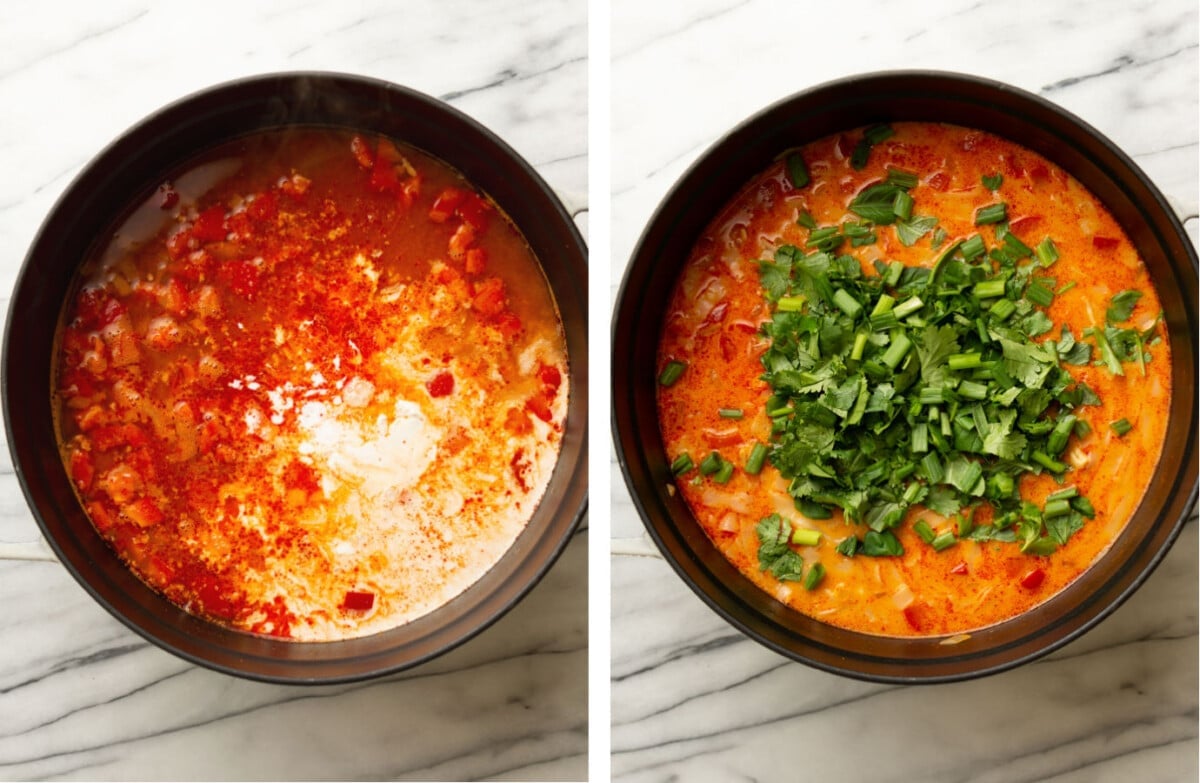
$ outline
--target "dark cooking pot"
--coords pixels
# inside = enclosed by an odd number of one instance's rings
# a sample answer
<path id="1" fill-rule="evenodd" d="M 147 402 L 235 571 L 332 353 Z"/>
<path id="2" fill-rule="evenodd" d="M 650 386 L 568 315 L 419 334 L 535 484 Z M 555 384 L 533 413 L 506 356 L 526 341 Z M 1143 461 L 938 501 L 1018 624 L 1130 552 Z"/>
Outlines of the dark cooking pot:
<path id="1" fill-rule="evenodd" d="M 850 77 L 792 95 L 746 120 L 704 152 L 664 198 L 642 236 L 622 281 L 613 324 L 613 431 L 622 472 L 648 530 L 674 570 L 711 608 L 744 633 L 777 652 L 824 670 L 872 681 L 909 683 L 959 680 L 1009 669 L 1068 643 L 1111 613 L 1149 576 L 1177 536 L 1197 493 L 1197 255 L 1164 197 L 1127 155 L 1087 124 L 1046 100 L 997 82 L 952 73 L 896 72 Z M 1084 184 L 1109 208 L 1144 258 L 1163 302 L 1171 342 L 1174 385 L 1167 439 L 1159 468 L 1128 526 L 1105 555 L 1073 584 L 1050 600 L 1015 619 L 975 632 L 959 644 L 943 644 L 941 639 L 890 638 L 853 632 L 827 625 L 788 608 L 744 578 L 711 543 L 679 495 L 666 490 L 673 479 L 658 428 L 655 399 L 657 338 L 672 288 L 696 237 L 743 185 L 785 151 L 833 133 L 876 123 L 907 120 L 944 122 L 985 130 L 1024 145 L 1058 164 Z"/>
<path id="2" fill-rule="evenodd" d="M 571 218 L 549 187 L 520 155 L 481 125 L 438 100 L 386 82 L 355 76 L 319 73 L 283 73 L 249 78 L 209 88 L 165 107 L 125 133 L 88 163 L 49 213 L 24 261 L 10 304 L 0 381 L 9 444 L 19 481 L 43 533 L 64 565 L 98 602 L 138 634 L 185 659 L 228 673 L 268 681 L 316 683 L 362 679 L 415 665 L 460 644 L 496 620 L 530 590 L 562 551 L 585 510 L 587 483 L 587 306 L 585 245 Z M 245 133 L 294 125 L 336 126 L 388 135 L 421 149 L 448 163 L 494 199 L 519 227 L 540 260 L 560 310 L 570 361 L 570 399 L 560 457 L 546 492 L 527 527 L 504 557 L 469 589 L 436 611 L 391 631 L 345 641 L 317 643 L 284 642 L 233 630 L 190 615 L 147 587 L 128 570 L 94 530 L 77 501 L 56 449 L 51 407 L 51 362 L 56 324 L 73 275 L 95 241 L 111 230 L 126 209 L 146 198 L 173 171 L 204 151 Z"/>

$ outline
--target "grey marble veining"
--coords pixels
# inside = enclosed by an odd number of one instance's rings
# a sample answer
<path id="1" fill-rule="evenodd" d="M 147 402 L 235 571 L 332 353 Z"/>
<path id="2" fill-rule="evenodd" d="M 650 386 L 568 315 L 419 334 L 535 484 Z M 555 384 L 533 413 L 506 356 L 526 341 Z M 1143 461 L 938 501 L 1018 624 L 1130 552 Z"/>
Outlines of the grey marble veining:
<path id="1" fill-rule="evenodd" d="M 1194 510 L 1177 544 L 1139 592 L 1097 628 L 1047 658 L 1006 673 L 971 682 L 919 687 L 881 686 L 833 676 L 789 661 L 747 639 L 708 609 L 652 551 L 615 462 L 610 465 L 613 550 L 612 593 L 612 770 L 614 779 L 631 783 L 662 781 L 1071 781 L 1197 781 L 1197 523 Z M 656 4 L 612 0 L 612 213 L 610 297 L 614 302 L 626 261 L 654 207 L 693 161 L 733 125 L 794 91 L 854 73 L 904 68 L 962 71 L 1006 82 L 1051 99 L 1091 124 L 1129 153 L 1163 191 L 1197 242 L 1200 87 L 1198 8 L 1190 1 L 1073 4 L 1040 1 L 891 3 L 887 2 L 782 4 L 753 0 L 717 0 Z"/>
<path id="2" fill-rule="evenodd" d="M 382 680 L 344 686 L 290 687 L 242 681 L 190 665 L 141 640 L 96 605 L 57 562 L 0 560 L 0 779 L 281 779 L 580 780 L 587 774 L 587 523 L 556 565 L 520 605 L 481 635 L 434 662 Z M 281 70 L 325 70 L 357 73 L 392 81 L 441 98 L 489 127 L 532 163 L 587 229 L 587 7 L 583 0 L 422 1 L 396 2 L 152 3 L 140 0 L 93 3 L 80 1 L 0 4 L 0 297 L 2 313 L 27 247 L 51 205 L 84 163 L 123 130 L 165 103 L 224 80 Z M 38 539 L 5 448 L 0 451 L 0 549 Z"/>

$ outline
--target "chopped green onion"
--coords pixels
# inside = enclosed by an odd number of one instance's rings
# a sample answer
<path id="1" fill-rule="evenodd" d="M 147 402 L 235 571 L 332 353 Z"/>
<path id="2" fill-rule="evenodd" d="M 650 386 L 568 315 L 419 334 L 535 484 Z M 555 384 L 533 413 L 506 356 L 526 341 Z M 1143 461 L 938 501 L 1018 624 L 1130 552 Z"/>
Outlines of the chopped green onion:
<path id="1" fill-rule="evenodd" d="M 1036 246 L 1035 253 L 1041 265 L 1047 267 L 1051 265 L 1059 258 L 1059 254 L 1053 241 L 1050 237 L 1046 237 Z"/>
<path id="2" fill-rule="evenodd" d="M 807 166 L 802 156 L 799 152 L 795 152 L 787 156 L 786 164 L 790 180 L 794 187 L 798 188 L 802 188 L 809 184 L 810 178 Z"/>
<path id="3" fill-rule="evenodd" d="M 920 453 L 924 453 L 928 451 L 928 425 L 924 421 L 913 425 L 912 432 L 912 440 L 911 451 L 915 454 Z"/>
<path id="4" fill-rule="evenodd" d="M 1003 176 L 998 173 L 990 175 L 984 175 L 982 178 L 982 183 L 984 187 L 991 191 L 997 190 L 1001 185 L 1003 181 Z"/>
<path id="5" fill-rule="evenodd" d="M 750 453 L 744 466 L 744 471 L 750 475 L 758 475 L 762 470 L 767 452 L 766 446 L 760 442 L 756 442 L 752 448 Z"/>
<path id="6" fill-rule="evenodd" d="M 924 303 L 918 296 L 913 296 L 896 306 L 892 311 L 897 319 L 902 319 L 918 311 L 923 307 Z"/>
<path id="7" fill-rule="evenodd" d="M 907 190 L 917 186 L 919 180 L 916 174 L 892 168 L 887 168 L 887 182 L 901 188 Z"/>
<path id="8" fill-rule="evenodd" d="M 1056 457 L 1062 453 L 1065 448 L 1077 418 L 1074 414 L 1066 414 L 1057 421 L 1046 442 L 1046 450 L 1049 456 Z"/>
<path id="9" fill-rule="evenodd" d="M 1054 293 L 1051 287 L 1047 287 L 1042 278 L 1034 278 L 1027 287 L 1025 293 L 1025 297 L 1030 301 L 1042 307 L 1048 307 L 1053 303 Z M 1054 281 L 1050 281 L 1052 286 Z"/>
<path id="10" fill-rule="evenodd" d="M 864 138 L 868 140 L 872 145 L 877 144 L 893 136 L 895 132 L 891 126 L 886 124 L 879 124 L 868 127 L 864 132 Z"/>
<path id="11" fill-rule="evenodd" d="M 1080 418 L 1075 424 L 1074 433 L 1077 438 L 1085 438 L 1091 433 L 1092 429 L 1088 422 Z"/>
<path id="12" fill-rule="evenodd" d="M 1067 469 L 1067 465 L 1054 459 L 1042 451 L 1036 450 L 1031 454 L 1032 460 L 1053 473 L 1062 473 Z"/>
<path id="13" fill-rule="evenodd" d="M 692 470 L 694 466 L 692 459 L 688 453 L 684 452 L 677 457 L 671 464 L 670 468 L 673 475 L 680 476 Z"/>
<path id="14" fill-rule="evenodd" d="M 930 484 L 938 484 L 942 482 L 945 477 L 945 471 L 941 461 L 936 453 L 930 452 L 921 461 L 921 466 Z"/>
<path id="15" fill-rule="evenodd" d="M 960 538 L 967 536 L 973 531 L 974 527 L 973 521 L 969 515 L 960 514 L 955 516 L 957 533 Z"/>
<path id="16" fill-rule="evenodd" d="M 687 366 L 684 362 L 673 360 L 666 364 L 659 377 L 659 384 L 665 387 L 670 387 L 680 378 Z"/>
<path id="17" fill-rule="evenodd" d="M 714 450 L 707 456 L 703 459 L 699 466 L 700 474 L 708 476 L 718 472 L 723 465 L 724 461 L 718 452 Z"/>
<path id="18" fill-rule="evenodd" d="M 898 190 L 893 203 L 893 212 L 900 220 L 909 220 L 912 216 L 912 211 L 914 203 L 913 197 L 903 190 Z"/>
<path id="19" fill-rule="evenodd" d="M 1067 292 L 1075 288 L 1078 283 L 1076 280 L 1072 280 L 1060 287 L 1055 293 L 1056 296 L 1061 296 Z"/>
<path id="20" fill-rule="evenodd" d="M 1002 298 L 993 303 L 988 312 L 999 322 L 1002 322 L 1012 315 L 1016 309 L 1016 304 L 1011 300 Z"/>
<path id="21" fill-rule="evenodd" d="M 884 278 L 885 284 L 890 287 L 895 288 L 898 284 L 904 269 L 903 263 L 897 261 L 892 261 L 888 266 L 888 270 Z"/>
<path id="22" fill-rule="evenodd" d="M 973 260 L 977 257 L 985 253 L 986 249 L 983 239 L 980 235 L 976 234 L 963 243 L 961 247 L 961 252 L 964 259 L 969 262 Z"/>
<path id="23" fill-rule="evenodd" d="M 797 217 L 796 223 L 803 227 L 811 230 L 817 228 L 817 223 L 811 214 L 806 210 L 802 210 Z"/>
<path id="24" fill-rule="evenodd" d="M 933 539 L 930 544 L 934 550 L 940 552 L 956 543 L 957 539 L 953 531 L 946 530 Z"/>
<path id="25" fill-rule="evenodd" d="M 977 209 L 975 215 L 975 225 L 982 225 L 999 223 L 1007 219 L 1007 205 L 1003 202 L 999 202 Z"/>
<path id="26" fill-rule="evenodd" d="M 850 355 L 850 359 L 854 361 L 861 361 L 868 339 L 868 336 L 864 333 L 860 332 L 856 334 L 854 343 Z"/>
<path id="27" fill-rule="evenodd" d="M 987 398 L 988 394 L 988 389 L 985 385 L 968 380 L 964 380 L 960 384 L 957 391 L 961 397 L 972 400 L 983 400 Z"/>
<path id="28" fill-rule="evenodd" d="M 821 541 L 821 534 L 819 531 L 809 528 L 796 527 L 792 532 L 791 541 L 793 544 L 801 546 L 816 546 Z"/>
<path id="29" fill-rule="evenodd" d="M 714 481 L 721 484 L 727 483 L 732 477 L 734 470 L 734 465 L 730 462 L 722 460 L 721 465 L 713 477 Z"/>
<path id="30" fill-rule="evenodd" d="M 1047 502 L 1058 500 L 1069 500 L 1078 496 L 1078 490 L 1076 486 L 1073 485 L 1049 494 L 1046 498 Z"/>
<path id="31" fill-rule="evenodd" d="M 882 363 L 894 371 L 907 354 L 912 347 L 912 341 L 901 331 L 893 340 L 881 358 Z"/>
<path id="32" fill-rule="evenodd" d="M 1006 282 L 1005 278 L 992 278 L 975 284 L 973 290 L 973 294 L 977 300 L 988 299 L 1003 296 L 1005 292 Z"/>
<path id="33" fill-rule="evenodd" d="M 982 366 L 981 352 L 972 352 L 970 353 L 963 353 L 951 354 L 947 359 L 948 366 L 953 370 L 961 370 L 978 368 Z"/>
<path id="34" fill-rule="evenodd" d="M 825 576 L 825 567 L 819 562 L 812 565 L 805 577 L 803 583 L 805 588 L 810 591 L 816 589 Z"/>
<path id="35" fill-rule="evenodd" d="M 1054 500 L 1048 500 L 1043 510 L 1043 516 L 1048 519 L 1066 515 L 1070 512 L 1070 508 L 1069 501 L 1065 499 L 1058 499 Z"/>
<path id="36" fill-rule="evenodd" d="M 783 296 L 778 299 L 777 303 L 777 310 L 784 312 L 797 312 L 803 310 L 807 300 L 805 296 L 801 295 Z"/>
<path id="37" fill-rule="evenodd" d="M 1034 250 L 1020 240 L 1015 234 L 1009 232 L 1004 235 L 1005 248 L 1018 259 L 1027 258 L 1033 254 Z"/>
<path id="38" fill-rule="evenodd" d="M 924 519 L 918 519 L 913 525 L 914 532 L 927 544 L 931 544 L 936 536 L 934 531 Z"/>
<path id="39" fill-rule="evenodd" d="M 1126 434 L 1132 429 L 1132 425 L 1126 418 L 1122 418 L 1110 423 L 1110 429 L 1118 435 L 1123 437 Z"/>
<path id="40" fill-rule="evenodd" d="M 857 317 L 862 311 L 862 306 L 849 294 L 843 289 L 837 289 L 832 296 L 833 303 L 847 315 L 853 318 Z"/>

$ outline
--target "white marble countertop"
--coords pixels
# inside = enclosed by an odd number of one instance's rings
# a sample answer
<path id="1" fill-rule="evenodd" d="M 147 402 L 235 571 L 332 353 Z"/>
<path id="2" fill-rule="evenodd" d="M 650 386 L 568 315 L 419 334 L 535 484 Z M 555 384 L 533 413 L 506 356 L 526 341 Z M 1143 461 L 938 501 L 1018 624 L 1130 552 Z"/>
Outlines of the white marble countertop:
<path id="1" fill-rule="evenodd" d="M 0 779 L 436 779 L 579 780 L 587 773 L 587 529 L 583 529 L 542 583 L 496 626 L 440 659 L 403 674 L 358 685 L 289 688 L 248 682 L 192 666 L 142 641 L 93 602 L 57 562 L 0 560 Z M 25 251 L 51 205 L 83 164 L 118 134 L 154 109 L 195 90 L 236 77 L 281 70 L 349 71 L 392 81 L 444 99 L 492 129 L 525 156 L 560 195 L 584 229 L 587 211 L 587 8 L 584 0 L 421 0 L 413 2 L 239 2 L 165 3 L 131 0 L 98 3 L 49 0 L 0 6 L 0 298 L 4 311 Z M 31 542 L 39 536 L 4 449 L 0 459 L 0 544 Z"/>
<path id="2" fill-rule="evenodd" d="M 1197 525 L 1194 516 L 1162 565 L 1135 596 L 1096 629 L 1046 659 L 981 681 L 907 688 L 868 684 L 819 672 L 776 655 L 739 634 L 702 603 L 662 560 L 650 555 L 637 515 L 615 463 L 611 465 L 612 569 L 612 773 L 621 781 L 1197 781 Z M 1197 230 L 1198 98 L 1197 6 L 1193 1 L 1058 3 L 1043 0 L 819 3 L 706 0 L 684 4 L 612 0 L 612 300 L 630 253 L 656 204 L 695 158 L 734 124 L 792 92 L 838 77 L 875 70 L 917 68 L 963 71 L 1007 82 L 1055 101 L 1094 125 L 1132 155 L 1175 205 L 1195 242 Z"/>

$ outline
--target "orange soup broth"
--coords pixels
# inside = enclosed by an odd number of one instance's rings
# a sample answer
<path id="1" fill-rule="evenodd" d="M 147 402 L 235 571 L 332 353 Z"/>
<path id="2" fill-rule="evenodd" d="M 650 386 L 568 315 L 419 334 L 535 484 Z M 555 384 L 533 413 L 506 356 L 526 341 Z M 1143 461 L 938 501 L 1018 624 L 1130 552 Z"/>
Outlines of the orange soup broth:
<path id="1" fill-rule="evenodd" d="M 659 350 L 659 367 L 673 359 L 688 362 L 682 381 L 658 391 L 660 425 L 669 459 L 686 451 L 697 459 L 715 449 L 740 469 L 755 442 L 769 443 L 771 425 L 764 408 L 770 394 L 759 359 L 769 343 L 757 330 L 772 314 L 761 287 L 756 262 L 786 243 L 803 247 L 807 232 L 795 223 L 806 209 L 820 226 L 838 224 L 846 217 L 849 201 L 864 187 L 883 180 L 889 167 L 919 174 L 914 214 L 937 216 L 949 243 L 981 232 L 991 245 L 991 227 L 973 225 L 977 207 L 1006 200 L 1012 231 L 1031 245 L 1050 235 L 1061 256 L 1044 274 L 1076 286 L 1054 299 L 1047 311 L 1056 328 L 1035 340 L 1058 339 L 1060 324 L 1069 324 L 1078 339 L 1084 328 L 1103 324 L 1109 297 L 1127 288 L 1143 292 L 1130 323 L 1147 328 L 1162 309 L 1146 269 L 1125 233 L 1095 197 L 1061 168 L 1028 149 L 981 131 L 940 124 L 894 123 L 895 136 L 873 147 L 867 165 L 857 172 L 848 157 L 861 133 L 838 134 L 802 148 L 813 181 L 803 189 L 793 188 L 782 159 L 748 184 L 708 227 L 693 248 L 666 312 Z M 953 521 L 915 505 L 895 531 L 905 550 L 901 557 L 844 557 L 833 548 L 850 534 L 864 535 L 865 526 L 846 525 L 838 508 L 828 520 L 807 520 L 795 509 L 785 481 L 769 463 L 757 477 L 738 469 L 728 483 L 678 481 L 676 486 L 711 540 L 747 578 L 794 609 L 839 627 L 879 635 L 922 636 L 962 633 L 1004 621 L 1030 609 L 1068 586 L 1108 548 L 1132 515 L 1159 460 L 1166 431 L 1171 384 L 1169 348 L 1164 341 L 1152 347 L 1144 376 L 1136 364 L 1126 364 L 1123 378 L 1100 366 L 1063 366 L 1097 392 L 1103 404 L 1075 410 L 1093 431 L 1070 447 L 1064 458 L 1073 466 L 1066 479 L 1095 504 L 1096 516 L 1049 558 L 1022 554 L 1015 544 L 962 540 L 940 553 L 922 542 L 910 525 L 924 517 L 936 531 L 953 526 Z M 821 562 L 828 574 L 813 592 L 760 571 L 755 523 L 773 512 L 822 534 L 819 546 L 796 548 L 807 566 Z M 874 245 L 838 250 L 856 257 L 867 275 L 876 275 L 872 260 L 879 259 L 929 267 L 937 256 L 928 235 L 910 248 L 900 243 L 892 227 L 883 226 Z M 1048 474 L 1021 479 L 1021 497 L 1039 504 L 1060 485 Z M 1125 437 L 1116 437 L 1108 424 L 1124 417 L 1134 426 Z M 997 193 L 989 192 L 980 179 L 999 172 L 1005 178 Z M 747 415 L 738 421 L 719 417 L 720 408 L 742 408 Z M 992 518 L 990 505 L 978 506 L 974 523 L 985 524 Z"/>

